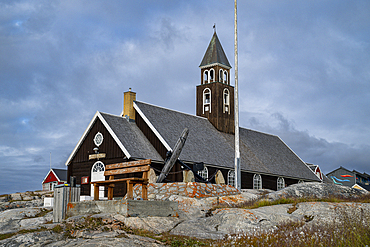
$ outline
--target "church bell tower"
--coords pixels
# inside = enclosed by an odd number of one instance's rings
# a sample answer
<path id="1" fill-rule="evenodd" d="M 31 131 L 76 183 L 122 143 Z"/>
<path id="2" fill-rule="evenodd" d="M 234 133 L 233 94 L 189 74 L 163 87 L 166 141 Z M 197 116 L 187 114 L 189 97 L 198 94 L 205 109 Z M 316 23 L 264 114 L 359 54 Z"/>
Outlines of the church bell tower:
<path id="1" fill-rule="evenodd" d="M 234 132 L 234 87 L 230 85 L 230 71 L 231 67 L 219 40 L 215 31 L 206 52 L 200 65 L 201 73 L 201 83 L 197 86 L 196 99 L 196 115 L 208 118 L 209 121 L 220 131 L 233 134 Z"/>

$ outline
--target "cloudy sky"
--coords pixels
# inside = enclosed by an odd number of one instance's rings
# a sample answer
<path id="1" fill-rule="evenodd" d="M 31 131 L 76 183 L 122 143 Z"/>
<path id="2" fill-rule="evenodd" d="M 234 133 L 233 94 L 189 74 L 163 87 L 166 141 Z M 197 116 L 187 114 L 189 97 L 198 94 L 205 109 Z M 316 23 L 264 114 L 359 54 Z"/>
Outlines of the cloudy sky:
<path id="1" fill-rule="evenodd" d="M 136 92 L 138 100 L 191 114 L 195 114 L 195 88 L 200 82 L 200 71 L 199 66 L 213 33 L 212 25 L 216 23 L 217 33 L 230 62 L 234 68 L 234 0 L 143 1 L 43 0 L 0 0 L 0 194 L 39 189 L 51 163 L 53 168 L 65 168 L 65 163 L 96 111 L 118 114 L 122 111 L 122 93 L 130 87 Z M 240 126 L 279 135 L 304 161 L 320 165 L 325 173 L 341 166 L 361 172 L 370 172 L 370 0 L 312 0 L 308 1 L 268 0 L 242 0 L 238 4 Z"/>

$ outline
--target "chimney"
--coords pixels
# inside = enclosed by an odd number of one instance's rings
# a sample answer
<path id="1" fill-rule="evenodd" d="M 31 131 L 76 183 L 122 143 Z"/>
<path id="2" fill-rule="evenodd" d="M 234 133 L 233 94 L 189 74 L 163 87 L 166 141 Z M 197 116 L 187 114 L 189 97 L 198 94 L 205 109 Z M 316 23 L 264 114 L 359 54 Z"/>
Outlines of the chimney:
<path id="1" fill-rule="evenodd" d="M 129 120 L 131 120 L 135 121 L 135 111 L 133 107 L 133 101 L 136 101 L 136 93 L 131 91 L 131 88 L 129 88 L 129 91 L 125 92 L 124 93 L 123 113 L 123 114 L 121 115 Z"/>

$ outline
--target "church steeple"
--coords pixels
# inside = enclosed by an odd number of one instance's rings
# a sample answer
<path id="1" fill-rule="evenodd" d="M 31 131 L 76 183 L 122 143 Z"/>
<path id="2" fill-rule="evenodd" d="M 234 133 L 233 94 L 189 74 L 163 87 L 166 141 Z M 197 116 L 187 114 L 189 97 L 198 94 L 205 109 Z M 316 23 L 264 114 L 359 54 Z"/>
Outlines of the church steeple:
<path id="1" fill-rule="evenodd" d="M 207 66 L 218 63 L 219 64 L 229 69 L 231 69 L 231 67 L 225 53 L 223 49 L 216 33 L 215 31 L 208 47 L 206 52 L 201 63 L 199 67 L 201 68 Z"/>
<path id="2" fill-rule="evenodd" d="M 196 115 L 208 118 L 211 123 L 220 131 L 228 133 L 234 133 L 234 88 L 230 84 L 230 71 L 231 67 L 215 31 L 206 52 L 199 67 L 201 70 L 201 83 L 197 87 L 197 94 Z"/>

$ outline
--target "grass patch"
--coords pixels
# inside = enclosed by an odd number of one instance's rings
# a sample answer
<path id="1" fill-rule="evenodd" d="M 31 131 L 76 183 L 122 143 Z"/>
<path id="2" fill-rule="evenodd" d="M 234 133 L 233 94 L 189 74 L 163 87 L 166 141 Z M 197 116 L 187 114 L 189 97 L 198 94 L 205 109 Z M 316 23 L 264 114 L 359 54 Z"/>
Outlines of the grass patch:
<path id="1" fill-rule="evenodd" d="M 156 240 L 166 245 L 175 247 L 196 246 L 194 247 L 201 246 L 211 246 L 218 241 L 215 240 L 199 239 L 186 236 L 173 235 L 167 232 L 160 234 L 156 234 L 152 232 L 140 229 L 132 229 L 128 227 L 123 225 L 121 229 L 125 231 L 128 234 L 138 235 L 144 237 L 148 237 Z M 127 237 L 122 235 L 118 237 Z"/>
<path id="2" fill-rule="evenodd" d="M 350 209 L 337 209 L 340 216 L 340 220 L 317 224 L 307 224 L 304 222 L 312 220 L 312 216 L 307 216 L 302 222 L 291 222 L 278 225 L 276 229 L 268 231 L 259 230 L 251 234 L 231 235 L 223 241 L 213 246 L 283 246 L 353 246 L 353 247 L 370 245 L 370 212 L 364 212 L 363 210 L 354 208 Z"/>
<path id="3" fill-rule="evenodd" d="M 6 233 L 4 234 L 0 234 L 0 240 L 3 240 L 11 237 L 17 234 L 18 233 Z"/>
<path id="4" fill-rule="evenodd" d="M 51 229 L 52 231 L 56 233 L 60 233 L 63 232 L 63 227 L 61 225 L 57 225 Z"/>
<path id="5" fill-rule="evenodd" d="M 347 202 L 366 203 L 370 203 L 370 193 L 368 193 L 363 195 L 352 198 L 340 197 L 328 197 L 324 198 L 308 197 L 283 198 L 275 200 L 269 200 L 265 198 L 252 200 L 248 201 L 235 205 L 223 204 L 219 204 L 211 209 L 210 212 L 211 212 L 217 209 L 226 208 L 234 208 L 253 209 L 266 206 L 270 206 L 284 204 L 293 204 L 292 208 L 288 210 L 288 213 L 292 213 L 297 209 L 296 204 L 304 202 L 329 202 L 336 203 Z"/>
<path id="6" fill-rule="evenodd" d="M 39 227 L 41 228 L 33 229 L 23 229 L 13 233 L 0 234 L 0 240 L 3 240 L 11 237 L 15 235 L 21 234 L 25 234 L 35 232 L 40 232 L 45 231 L 48 229 L 44 227 Z"/>

